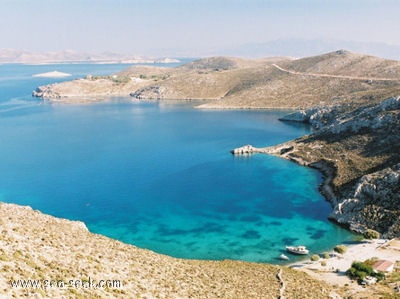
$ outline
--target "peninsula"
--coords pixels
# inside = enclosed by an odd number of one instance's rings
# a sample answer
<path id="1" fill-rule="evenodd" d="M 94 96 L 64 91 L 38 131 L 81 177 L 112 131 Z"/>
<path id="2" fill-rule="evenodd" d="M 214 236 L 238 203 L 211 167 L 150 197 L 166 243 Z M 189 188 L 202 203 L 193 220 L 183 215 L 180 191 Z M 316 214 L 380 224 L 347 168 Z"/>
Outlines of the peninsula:
<path id="1" fill-rule="evenodd" d="M 173 68 L 167 68 L 151 66 L 133 66 L 121 72 L 108 76 L 92 76 L 68 82 L 38 87 L 32 95 L 55 102 L 72 103 L 80 102 L 84 99 L 89 102 L 116 96 L 131 96 L 133 100 L 143 99 L 154 100 L 166 99 L 183 100 L 194 99 L 207 100 L 200 108 L 224 108 L 235 109 L 252 108 L 256 109 L 271 108 L 310 108 L 317 105 L 353 104 L 358 105 L 375 102 L 400 93 L 400 62 L 351 52 L 342 50 L 322 55 L 298 59 L 281 57 L 252 60 L 227 57 L 213 57 L 201 59 Z"/>

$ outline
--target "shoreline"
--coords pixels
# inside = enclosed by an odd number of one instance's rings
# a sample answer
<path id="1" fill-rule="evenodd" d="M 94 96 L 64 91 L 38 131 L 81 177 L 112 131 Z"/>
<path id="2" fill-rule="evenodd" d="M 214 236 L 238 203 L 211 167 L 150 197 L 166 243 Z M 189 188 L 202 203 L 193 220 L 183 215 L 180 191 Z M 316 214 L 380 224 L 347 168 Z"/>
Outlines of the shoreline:
<path id="1" fill-rule="evenodd" d="M 302 296 L 318 298 L 328 298 L 333 288 L 329 285 L 288 267 L 269 264 L 227 260 L 216 261 L 183 259 L 175 258 L 131 245 L 97 234 L 91 233 L 82 222 L 59 218 L 44 214 L 30 207 L 0 202 L 0 209 L 2 229 L 0 266 L 3 270 L 0 282 L 0 297 L 5 296 L 18 298 L 23 296 L 43 298 L 75 297 L 118 298 L 132 297 L 137 298 L 262 298 L 276 298 L 275 294 L 283 293 L 288 298 L 298 298 Z M 91 280 L 96 282 L 107 279 L 118 284 L 105 288 L 88 287 L 83 284 Z M 17 287 L 12 283 L 18 281 L 27 281 L 28 279 L 45 284 L 38 288 Z M 61 285 L 46 287 L 46 281 L 60 281 Z M 80 285 L 71 285 L 70 281 L 80 281 Z M 280 272 L 280 279 L 276 277 Z M 287 287 L 282 289 L 282 284 Z"/>
<path id="2" fill-rule="evenodd" d="M 301 271 L 320 281 L 327 283 L 336 289 L 339 288 L 345 291 L 349 297 L 357 294 L 367 292 L 369 288 L 366 289 L 356 281 L 349 278 L 346 273 L 354 261 L 362 262 L 368 259 L 374 258 L 391 261 L 395 264 L 400 264 L 400 238 L 394 238 L 390 239 L 379 239 L 356 241 L 352 244 L 341 244 L 347 246 L 347 251 L 343 254 L 336 253 L 333 248 L 328 252 L 331 258 L 325 259 L 321 257 L 322 253 L 318 253 L 320 259 L 317 261 L 311 261 L 311 254 L 296 262 L 290 262 L 283 266 Z M 254 153 L 273 155 L 294 162 L 299 165 L 315 169 L 321 173 L 322 177 L 322 182 L 319 187 L 319 192 L 331 206 L 333 212 L 338 203 L 337 197 L 332 187 L 332 182 L 336 174 L 336 170 L 334 166 L 330 165 L 330 161 L 324 160 L 317 162 L 310 162 L 305 160 L 299 156 L 294 157 L 287 155 L 295 146 L 295 141 L 290 141 L 285 143 L 267 147 L 257 148 L 251 145 L 247 145 L 231 150 L 232 155 L 250 155 Z M 354 230 L 348 225 L 339 222 L 329 214 L 326 219 L 334 222 L 334 224 L 352 232 L 361 233 Z M 331 298 L 342 298 L 339 296 Z M 320 263 L 325 262 L 324 266 Z"/>
<path id="3" fill-rule="evenodd" d="M 294 157 L 287 154 L 295 148 L 295 141 L 293 140 L 284 143 L 272 146 L 258 148 L 251 145 L 247 145 L 233 149 L 230 152 L 234 155 L 249 155 L 257 153 L 271 155 L 291 161 L 299 165 L 317 170 L 322 175 L 322 181 L 318 188 L 319 192 L 331 206 L 331 213 L 327 215 L 327 219 L 334 222 L 337 225 L 355 233 L 361 234 L 361 232 L 351 228 L 350 225 L 338 222 L 332 215 L 338 204 L 337 196 L 333 190 L 332 183 L 336 175 L 336 170 L 334 166 L 330 165 L 331 161 L 323 160 L 316 162 L 311 162 L 303 159 L 303 157 L 298 156 Z"/>
<path id="4" fill-rule="evenodd" d="M 350 267 L 352 262 L 357 261 L 363 261 L 369 258 L 376 257 L 383 259 L 389 260 L 395 263 L 400 261 L 400 239 L 394 239 L 387 241 L 382 239 L 366 242 L 360 242 L 357 244 L 348 245 L 347 252 L 341 255 L 329 251 L 335 255 L 327 259 L 321 259 L 315 262 L 310 261 L 310 255 L 303 260 L 284 265 L 274 266 L 280 269 L 292 269 L 303 272 L 314 279 L 329 285 L 335 290 L 331 292 L 333 298 L 343 298 L 337 294 L 342 294 L 344 288 L 346 293 L 356 294 L 370 290 L 370 288 L 365 289 L 360 285 L 346 276 L 345 273 Z M 74 222 L 76 226 L 81 226 L 81 229 L 90 234 L 84 224 L 80 225 L 80 222 Z M 206 263 L 215 263 L 221 266 L 225 261 L 203 261 Z M 390 248 L 389 245 L 393 242 L 398 242 L 398 249 Z M 265 154 L 268 153 L 268 148 L 262 148 L 257 152 Z M 175 259 L 190 263 L 195 263 L 195 261 L 184 259 Z M 285 148 L 279 145 L 273 148 L 280 151 Z M 299 163 L 305 161 L 292 161 L 305 166 L 311 167 L 305 163 Z M 322 172 L 320 164 L 315 168 Z M 326 262 L 325 266 L 320 265 L 322 261 Z M 231 261 L 234 263 L 242 263 L 242 261 Z M 323 173 L 325 181 L 327 173 Z M 273 264 L 264 264 L 267 266 L 273 266 Z M 169 256 L 166 258 L 176 260 Z M 285 273 L 282 278 L 285 280 Z M 135 246 L 126 244 L 128 246 Z M 116 240 L 114 242 L 120 242 Z"/>
<path id="5" fill-rule="evenodd" d="M 219 261 L 207 260 L 196 260 L 176 258 L 167 255 L 159 254 L 147 249 L 141 249 L 123 242 L 90 232 L 82 221 L 73 221 L 44 214 L 27 206 L 0 202 L 0 210 L 12 210 L 15 215 L 9 218 L 6 225 L 7 231 L 13 230 L 13 238 L 18 240 L 18 246 L 44 246 L 33 239 L 26 243 L 30 238 L 19 233 L 14 234 L 17 226 L 19 230 L 25 228 L 19 222 L 27 216 L 34 215 L 37 222 L 33 227 L 40 227 L 44 222 L 46 228 L 34 229 L 35 232 L 44 231 L 56 225 L 51 231 L 61 232 L 62 240 L 57 241 L 62 248 L 72 247 L 74 251 L 78 249 L 80 257 L 82 248 L 77 238 L 71 243 L 64 243 L 67 239 L 66 234 L 71 235 L 66 232 L 72 230 L 73 234 L 79 235 L 79 239 L 105 240 L 113 245 L 113 251 L 116 245 L 123 247 L 125 253 L 133 254 L 132 258 L 138 262 L 146 264 L 148 258 L 159 261 L 163 260 L 167 263 L 181 264 L 187 266 L 222 267 L 226 264 L 241 265 L 252 268 L 256 267 L 280 269 L 284 271 L 283 280 L 287 280 L 286 273 L 290 270 L 295 270 L 300 273 L 304 273 L 311 278 L 332 287 L 330 298 L 339 299 L 344 292 L 348 296 L 371 291 L 373 287 L 365 288 L 346 276 L 346 272 L 354 261 L 364 261 L 371 258 L 388 260 L 399 265 L 400 261 L 400 239 L 377 239 L 369 241 L 363 241 L 346 245 L 347 251 L 343 254 L 339 254 L 331 250 L 329 259 L 321 258 L 317 261 L 311 261 L 309 255 L 302 260 L 284 265 L 276 265 L 269 263 L 254 263 L 237 260 L 223 260 Z M 130 284 L 135 283 L 135 278 L 128 278 L 128 275 L 116 276 L 123 281 L 127 291 L 132 288 L 127 286 L 128 280 Z M 60 252 L 51 240 L 51 249 L 65 258 L 69 254 Z M 43 253 L 33 254 L 29 253 L 35 259 L 27 264 L 41 263 L 36 259 Z M 0 282 L 6 290 L 7 285 L 3 278 Z M 107 264 L 116 266 L 115 261 L 111 259 Z M 48 235 L 44 238 L 39 236 L 39 239 L 48 241 Z M 158 288 L 158 283 L 155 279 L 153 283 Z M 52 256 L 45 253 L 46 259 Z M 95 250 L 89 246 L 88 251 Z M 7 246 L 13 243 L 6 241 Z M 62 225 L 63 231 L 57 226 Z M 46 271 L 45 267 L 39 271 Z M 145 259 L 138 260 L 139 256 Z M 3 238 L 2 242 L 8 240 Z M 104 250 L 103 255 L 107 256 Z M 26 215 L 21 218 L 21 214 Z M 322 262 L 327 263 L 322 266 Z M 17 216 L 19 220 L 14 219 Z M 7 250 L 8 246 L 3 248 Z"/>
<path id="6" fill-rule="evenodd" d="M 356 244 L 347 245 L 347 251 L 343 254 L 336 253 L 332 249 L 329 253 L 331 257 L 327 259 L 321 258 L 317 261 L 306 260 L 288 264 L 287 267 L 302 271 L 317 279 L 324 281 L 332 285 L 341 287 L 350 286 L 354 290 L 363 290 L 364 288 L 355 281 L 350 279 L 346 274 L 346 272 L 354 261 L 364 261 L 368 259 L 375 258 L 382 260 L 388 260 L 394 263 L 400 263 L 400 239 L 394 239 L 377 239 L 365 241 L 361 241 Z M 321 265 L 321 262 L 326 262 L 325 266 Z"/>
<path id="7" fill-rule="evenodd" d="M 137 99 L 125 93 L 117 94 L 119 93 L 111 94 L 82 94 L 54 97 L 37 96 L 34 91 L 31 96 L 42 101 L 50 103 L 71 105 L 92 104 L 101 103 L 121 98 L 124 98 L 134 103 L 147 103 L 152 102 L 156 103 L 187 102 L 198 102 L 200 103 L 192 108 L 194 109 L 207 110 L 211 111 L 216 110 L 234 110 L 241 111 L 245 110 L 264 111 L 269 111 L 273 110 L 275 111 L 294 112 L 301 108 L 294 106 L 259 106 L 255 107 L 242 105 L 243 106 L 221 105 L 213 105 L 213 103 L 217 102 L 221 99 L 192 98 L 187 98 L 179 99 L 173 98 L 151 99 Z"/>

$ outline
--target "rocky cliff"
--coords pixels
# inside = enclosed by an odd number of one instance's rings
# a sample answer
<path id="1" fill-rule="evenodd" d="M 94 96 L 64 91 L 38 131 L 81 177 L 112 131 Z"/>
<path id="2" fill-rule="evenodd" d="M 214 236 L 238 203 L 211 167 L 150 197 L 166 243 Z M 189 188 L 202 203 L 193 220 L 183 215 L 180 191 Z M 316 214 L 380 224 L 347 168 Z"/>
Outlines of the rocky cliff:
<path id="1" fill-rule="evenodd" d="M 277 155 L 304 165 L 319 169 L 325 176 L 325 181 L 320 190 L 332 204 L 334 212 L 328 217 L 356 231 L 361 232 L 368 228 L 376 230 L 386 237 L 400 237 L 400 231 L 400 120 L 400 97 L 392 97 L 376 104 L 356 106 L 346 105 L 321 106 L 299 111 L 282 118 L 285 121 L 296 121 L 307 122 L 313 125 L 315 129 L 313 134 L 276 146 L 256 150 L 263 152 Z"/>
<path id="2" fill-rule="evenodd" d="M 400 213 L 399 209 L 400 199 L 400 163 L 390 167 L 362 176 L 354 186 L 354 193 L 349 192 L 347 197 L 341 198 L 335 206 L 333 211 L 330 217 L 340 223 L 348 225 L 352 229 L 358 231 L 363 231 L 367 228 L 371 228 L 380 232 L 387 237 L 398 237 L 400 234 Z"/>

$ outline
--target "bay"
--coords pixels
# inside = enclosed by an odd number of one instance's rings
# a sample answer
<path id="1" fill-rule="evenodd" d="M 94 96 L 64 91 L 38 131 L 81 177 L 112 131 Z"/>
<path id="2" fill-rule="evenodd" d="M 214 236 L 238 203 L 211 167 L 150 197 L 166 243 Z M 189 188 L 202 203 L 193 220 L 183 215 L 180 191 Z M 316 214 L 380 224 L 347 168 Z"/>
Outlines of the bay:
<path id="1" fill-rule="evenodd" d="M 286 244 L 304 244 L 313 252 L 320 252 L 353 238 L 351 233 L 327 221 L 330 206 L 317 191 L 322 178 L 318 172 L 275 157 L 260 154 L 243 157 L 233 157 L 229 152 L 232 148 L 247 144 L 258 146 L 274 145 L 308 133 L 310 129 L 307 125 L 282 123 L 277 119 L 288 111 L 212 110 L 195 109 L 197 102 L 185 101 L 135 102 L 128 98 L 114 98 L 107 102 L 90 105 L 53 105 L 31 97 L 30 93 L 36 86 L 69 79 L 32 78 L 33 74 L 56 70 L 71 73 L 73 78 L 83 77 L 87 74 L 107 74 L 124 69 L 125 65 L 2 65 L 0 79 L 0 200 L 29 206 L 51 215 L 84 222 L 90 230 L 140 247 L 177 257 L 196 259 L 236 259 L 250 261 L 276 263 Z"/>

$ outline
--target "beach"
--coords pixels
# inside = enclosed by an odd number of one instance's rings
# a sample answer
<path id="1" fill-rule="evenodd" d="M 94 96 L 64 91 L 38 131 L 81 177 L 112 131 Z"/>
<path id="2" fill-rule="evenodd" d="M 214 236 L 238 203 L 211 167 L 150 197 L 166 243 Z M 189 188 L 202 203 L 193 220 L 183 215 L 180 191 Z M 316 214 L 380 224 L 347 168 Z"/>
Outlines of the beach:
<path id="1" fill-rule="evenodd" d="M 400 239 L 394 239 L 390 240 L 382 239 L 377 239 L 375 240 L 361 241 L 355 244 L 351 244 L 347 246 L 347 250 L 344 254 L 340 254 L 333 251 L 329 252 L 331 257 L 327 259 L 320 258 L 318 261 L 305 260 L 297 263 L 290 264 L 289 267 L 303 271 L 315 278 L 326 282 L 337 287 L 347 287 L 352 290 L 358 292 L 366 289 L 355 281 L 351 280 L 346 274 L 346 272 L 354 261 L 364 261 L 368 259 L 375 258 L 382 260 L 387 260 L 393 262 L 393 263 L 400 262 Z M 320 265 L 324 260 L 325 266 Z"/>

